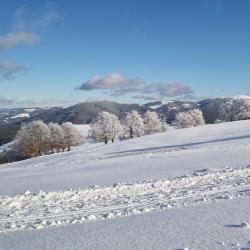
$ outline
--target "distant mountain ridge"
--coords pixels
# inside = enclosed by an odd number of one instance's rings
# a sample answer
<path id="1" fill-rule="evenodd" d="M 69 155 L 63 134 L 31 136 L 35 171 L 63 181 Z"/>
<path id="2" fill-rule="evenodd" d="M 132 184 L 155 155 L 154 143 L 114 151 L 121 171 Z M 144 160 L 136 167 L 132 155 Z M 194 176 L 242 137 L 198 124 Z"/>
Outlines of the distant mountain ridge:
<path id="1" fill-rule="evenodd" d="M 47 123 L 52 122 L 62 123 L 70 121 L 75 124 L 88 124 L 95 120 L 98 114 L 103 111 L 107 111 L 116 114 L 121 119 L 125 118 L 126 113 L 136 110 L 143 115 L 148 110 L 157 112 L 161 116 L 166 118 L 167 122 L 170 124 L 174 121 L 175 116 L 178 112 L 187 111 L 196 108 L 200 109 L 203 113 L 206 123 L 214 123 L 218 120 L 223 120 L 223 116 L 226 111 L 224 107 L 228 102 L 232 102 L 238 100 L 250 100 L 245 97 L 243 98 L 239 97 L 235 98 L 212 98 L 197 102 L 175 101 L 157 101 L 144 104 L 124 104 L 115 102 L 107 101 L 84 102 L 68 107 L 36 108 L 24 108 L 4 109 L 0 109 L 0 144 L 9 140 L 15 133 L 15 131 L 21 124 L 40 119 Z M 4 135 L 9 128 L 11 128 L 11 136 L 7 136 L 7 139 L 3 139 Z"/>

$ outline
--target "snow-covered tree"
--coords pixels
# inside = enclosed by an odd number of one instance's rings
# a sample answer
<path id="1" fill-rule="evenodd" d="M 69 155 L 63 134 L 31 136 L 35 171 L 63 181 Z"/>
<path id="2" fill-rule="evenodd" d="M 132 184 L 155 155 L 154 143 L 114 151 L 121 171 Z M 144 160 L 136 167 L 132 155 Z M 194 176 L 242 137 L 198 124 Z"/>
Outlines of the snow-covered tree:
<path id="1" fill-rule="evenodd" d="M 138 112 L 137 111 L 133 111 L 127 115 L 125 119 L 125 134 L 130 138 L 139 137 L 145 134 L 145 129 L 144 122 L 142 118 Z"/>
<path id="2" fill-rule="evenodd" d="M 222 122 L 250 119 L 250 100 L 248 99 L 236 99 L 228 98 L 224 100 L 223 101 L 218 107 L 217 110 L 217 120 L 219 120 Z"/>
<path id="3" fill-rule="evenodd" d="M 44 122 L 40 121 L 34 121 L 29 123 L 22 126 L 16 137 L 16 146 L 18 150 L 22 156 L 31 157 L 33 157 L 37 155 L 41 155 L 47 151 L 48 141 L 50 137 L 50 131 L 48 127 Z"/>
<path id="4" fill-rule="evenodd" d="M 56 123 L 52 123 L 52 122 L 48 124 L 48 128 L 50 129 L 50 137 L 48 141 L 48 145 L 51 152 L 52 153 L 56 150 L 58 152 L 59 152 L 62 146 L 64 138 L 64 131 L 62 127 L 58 124 Z"/>
<path id="5" fill-rule="evenodd" d="M 250 101 L 249 99 L 247 100 L 242 99 L 235 102 L 234 107 L 234 120 L 241 120 L 250 119 Z"/>
<path id="6" fill-rule="evenodd" d="M 183 128 L 199 126 L 200 125 L 204 125 L 205 123 L 202 112 L 198 109 L 193 109 L 185 112 L 181 112 L 177 113 L 175 120 L 175 124 L 179 127 Z"/>
<path id="7" fill-rule="evenodd" d="M 116 139 L 120 136 L 121 130 L 121 124 L 117 116 L 113 114 L 110 114 L 110 138 L 112 143 L 114 143 L 115 139 Z"/>
<path id="8" fill-rule="evenodd" d="M 151 134 L 165 131 L 164 121 L 162 121 L 156 112 L 151 111 L 147 111 L 144 116 L 145 134 Z"/>
<path id="9" fill-rule="evenodd" d="M 67 122 L 62 124 L 62 127 L 64 135 L 63 142 L 61 146 L 61 147 L 63 151 L 64 151 L 66 147 L 68 151 L 70 151 L 72 146 L 76 146 L 81 144 L 82 142 L 83 144 L 83 136 L 80 130 L 74 125 L 70 122 Z"/>
<path id="10" fill-rule="evenodd" d="M 163 115 L 159 115 L 159 116 L 161 122 L 162 132 L 168 131 L 167 130 L 167 126 L 168 126 L 167 122 L 167 118 Z"/>
<path id="11" fill-rule="evenodd" d="M 92 135 L 96 141 L 101 142 L 105 142 L 106 145 L 110 139 L 113 143 L 117 137 L 119 137 L 121 129 L 121 125 L 117 116 L 108 112 L 104 111 L 99 114 L 95 123 L 93 124 L 92 125 L 92 130 L 91 128 Z"/>

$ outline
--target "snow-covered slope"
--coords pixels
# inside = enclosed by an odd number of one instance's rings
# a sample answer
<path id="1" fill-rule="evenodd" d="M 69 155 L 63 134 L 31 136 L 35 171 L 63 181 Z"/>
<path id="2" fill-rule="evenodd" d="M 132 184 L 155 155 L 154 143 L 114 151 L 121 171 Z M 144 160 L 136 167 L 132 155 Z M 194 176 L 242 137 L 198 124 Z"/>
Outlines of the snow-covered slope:
<path id="1" fill-rule="evenodd" d="M 248 249 L 250 234 L 249 198 L 250 192 L 250 120 L 176 130 L 172 129 L 167 132 L 119 142 L 112 144 L 86 144 L 71 151 L 4 165 L 0 167 L 0 224 L 0 239 L 0 249 L 51 249 L 52 244 L 54 249 L 80 249 L 84 246 L 88 249 Z M 21 238 L 23 243 L 16 244 Z M 29 231 L 26 229 L 43 229 Z M 66 238 L 60 237 L 62 233 Z M 83 128 L 86 134 L 87 128 Z"/>
<path id="2" fill-rule="evenodd" d="M 69 190 L 62 192 L 46 192 L 40 191 L 37 195 L 27 191 L 22 195 L 9 196 L 1 198 L 0 209 L 1 213 L 0 232 L 8 232 L 23 229 L 39 229 L 59 225 L 64 225 L 77 223 L 99 219 L 112 218 L 150 212 L 170 208 L 192 206 L 206 202 L 215 202 L 222 199 L 231 199 L 250 195 L 250 167 L 233 170 L 229 169 L 222 171 L 214 171 L 210 173 L 206 171 L 198 171 L 195 176 L 191 177 L 176 178 L 171 180 L 150 181 L 132 184 L 118 184 L 108 187 L 99 187 L 82 190 Z"/>
<path id="3" fill-rule="evenodd" d="M 142 180 L 157 179 L 179 176 L 187 174 L 191 174 L 196 170 L 207 168 L 222 168 L 227 166 L 236 167 L 240 167 L 247 166 L 250 162 L 250 121 L 241 121 L 237 122 L 202 126 L 201 127 L 169 131 L 169 132 L 147 136 L 106 145 L 102 144 L 86 144 L 70 152 L 44 156 L 20 162 L 3 165 L 0 168 L 0 194 L 12 194 L 24 192 L 27 190 L 34 192 L 59 190 L 73 188 L 83 188 L 95 185 L 111 185 L 118 182 L 137 182 Z"/>

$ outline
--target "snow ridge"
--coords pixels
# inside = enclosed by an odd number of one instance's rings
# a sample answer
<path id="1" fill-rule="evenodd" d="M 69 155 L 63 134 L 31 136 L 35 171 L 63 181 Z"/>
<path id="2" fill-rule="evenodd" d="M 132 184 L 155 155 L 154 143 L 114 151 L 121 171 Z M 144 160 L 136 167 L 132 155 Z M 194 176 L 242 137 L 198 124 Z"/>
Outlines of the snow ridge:
<path id="1" fill-rule="evenodd" d="M 69 190 L 57 192 L 41 192 L 34 194 L 28 191 L 21 195 L 7 196 L 0 196 L 0 233 L 4 233 L 24 229 L 39 229 L 47 227 L 78 223 L 99 219 L 109 219 L 120 216 L 125 216 L 144 213 L 155 210 L 167 209 L 173 207 L 182 207 L 194 205 L 204 202 L 215 202 L 224 199 L 230 199 L 250 195 L 250 166 L 248 167 L 235 169 L 227 168 L 223 170 L 217 170 L 211 171 L 207 169 L 195 172 L 194 176 L 187 176 L 171 179 L 144 181 L 140 183 L 130 184 L 117 184 L 107 187 L 94 187 L 82 190 Z"/>

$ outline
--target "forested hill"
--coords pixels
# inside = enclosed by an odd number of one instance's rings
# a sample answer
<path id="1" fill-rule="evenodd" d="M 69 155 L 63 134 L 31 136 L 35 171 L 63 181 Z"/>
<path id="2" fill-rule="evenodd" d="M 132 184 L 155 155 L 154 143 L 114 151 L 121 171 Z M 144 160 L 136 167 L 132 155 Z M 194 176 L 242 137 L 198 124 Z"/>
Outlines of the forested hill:
<path id="1" fill-rule="evenodd" d="M 170 124 L 174 121 L 175 117 L 178 112 L 187 111 L 191 109 L 197 108 L 201 110 L 205 119 L 206 123 L 212 123 L 226 121 L 242 120 L 250 118 L 250 99 L 244 98 L 212 98 L 197 102 L 169 101 L 157 101 L 145 104 L 123 104 L 114 102 L 106 101 L 86 102 L 67 107 L 37 108 L 26 108 L 4 109 L 0 109 L 0 145 L 9 141 L 14 137 L 16 131 L 21 124 L 34 120 L 42 120 L 47 123 L 52 122 L 61 123 L 69 121 L 76 124 L 87 124 L 93 121 L 101 111 L 107 111 L 116 114 L 121 120 L 129 111 L 136 110 L 142 114 L 149 110 L 155 111 Z"/>

